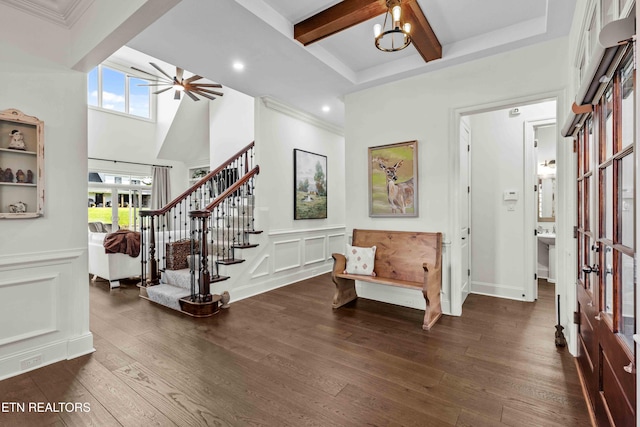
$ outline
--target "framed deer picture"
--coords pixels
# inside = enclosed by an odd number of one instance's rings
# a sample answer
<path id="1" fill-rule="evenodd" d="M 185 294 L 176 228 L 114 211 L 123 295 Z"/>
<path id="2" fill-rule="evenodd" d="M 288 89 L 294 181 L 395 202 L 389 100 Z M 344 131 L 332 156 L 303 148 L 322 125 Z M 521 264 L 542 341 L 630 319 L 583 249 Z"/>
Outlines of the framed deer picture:
<path id="1" fill-rule="evenodd" d="M 313 153 L 298 149 L 294 149 L 294 219 L 323 219 L 327 218 L 327 157 L 323 155 Z"/>
<path id="2" fill-rule="evenodd" d="M 417 140 L 368 148 L 369 172 L 369 217 L 418 217 L 418 147 Z"/>

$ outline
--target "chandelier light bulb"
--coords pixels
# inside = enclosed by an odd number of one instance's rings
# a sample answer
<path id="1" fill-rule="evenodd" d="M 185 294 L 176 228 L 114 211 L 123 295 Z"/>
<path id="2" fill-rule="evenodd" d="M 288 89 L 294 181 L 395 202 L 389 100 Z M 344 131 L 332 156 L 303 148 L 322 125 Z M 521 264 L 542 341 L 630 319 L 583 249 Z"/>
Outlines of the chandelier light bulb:
<path id="1" fill-rule="evenodd" d="M 403 29 L 405 33 L 410 33 L 411 31 L 411 24 L 407 22 L 407 23 L 404 24 Z"/>
<path id="2" fill-rule="evenodd" d="M 394 24 L 399 22 L 401 17 L 401 9 L 400 5 L 393 6 L 392 13 Z"/>
<path id="3" fill-rule="evenodd" d="M 376 37 L 376 38 L 380 35 L 382 31 L 382 27 L 381 24 L 375 24 L 373 28 L 374 32 L 374 37 Z"/>

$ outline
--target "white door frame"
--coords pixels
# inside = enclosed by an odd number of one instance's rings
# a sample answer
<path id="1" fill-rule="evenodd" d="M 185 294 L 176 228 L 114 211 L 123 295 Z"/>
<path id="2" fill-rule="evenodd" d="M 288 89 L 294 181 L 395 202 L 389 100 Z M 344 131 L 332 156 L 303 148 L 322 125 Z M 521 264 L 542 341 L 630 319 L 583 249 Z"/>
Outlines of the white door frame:
<path id="1" fill-rule="evenodd" d="M 563 90 L 536 94 L 505 100 L 452 109 L 450 110 L 449 149 L 449 163 L 450 167 L 449 180 L 449 210 L 450 214 L 448 228 L 452 234 L 451 238 L 450 295 L 450 315 L 462 315 L 461 274 L 461 233 L 459 229 L 460 217 L 460 121 L 462 116 L 539 102 L 552 99 L 556 99 L 556 123 L 562 123 L 565 116 L 565 95 Z M 572 230 L 572 222 L 567 223 L 562 217 L 557 219 L 557 245 L 558 251 L 567 250 L 575 251 L 573 239 L 568 244 L 564 241 Z M 569 287 L 561 271 L 564 265 L 558 265 L 558 279 L 555 291 L 565 295 L 564 299 L 571 306 L 566 294 Z M 558 183 L 557 187 L 559 196 L 565 191 L 576 190 L 565 184 L 566 176 L 562 173 L 558 178 Z M 564 158 L 557 149 L 559 156 L 557 163 L 561 164 Z M 571 311 L 575 310 L 575 301 L 573 301 L 573 308 L 568 307 Z"/>
<path id="2" fill-rule="evenodd" d="M 460 191 L 461 195 L 460 203 L 463 204 L 462 199 L 467 198 L 467 222 L 458 224 L 458 229 L 461 234 L 460 240 L 461 250 L 460 254 L 463 258 L 466 251 L 467 261 L 467 270 L 466 274 L 463 263 L 461 263 L 461 302 L 463 304 L 471 289 L 471 273 L 472 269 L 471 248 L 472 235 L 470 234 L 472 206 L 471 201 L 471 152 L 470 148 L 471 144 L 471 131 L 470 124 L 460 119 L 460 129 L 464 128 L 467 133 L 468 137 L 466 144 L 463 144 L 461 134 L 459 140 L 461 157 L 460 166 L 460 176 L 462 176 L 463 168 L 466 168 L 466 182 L 460 182 L 461 187 Z M 466 150 L 466 165 L 461 163 L 464 156 Z M 463 285 L 465 283 L 465 273 L 466 275 L 466 293 Z M 467 188 L 465 193 L 465 186 Z M 466 250 L 464 249 L 466 244 Z"/>
<path id="3" fill-rule="evenodd" d="M 525 188 L 524 197 L 524 206 L 525 224 L 533 226 L 531 234 L 525 234 L 525 247 L 530 247 L 533 253 L 530 254 L 525 251 L 525 268 L 528 272 L 530 279 L 532 280 L 525 282 L 531 285 L 525 287 L 527 295 L 531 295 L 533 300 L 537 300 L 538 296 L 538 290 L 537 281 L 533 278 L 537 276 L 537 240 L 533 235 L 533 231 L 536 227 L 537 221 L 537 201 L 538 193 L 532 190 L 537 184 L 537 160 L 536 149 L 534 148 L 535 130 L 536 127 L 551 125 L 556 124 L 557 133 L 559 133 L 556 117 L 529 120 L 524 122 L 524 157 L 525 167 L 524 184 Z M 556 152 L 557 150 L 557 136 L 556 138 Z"/>

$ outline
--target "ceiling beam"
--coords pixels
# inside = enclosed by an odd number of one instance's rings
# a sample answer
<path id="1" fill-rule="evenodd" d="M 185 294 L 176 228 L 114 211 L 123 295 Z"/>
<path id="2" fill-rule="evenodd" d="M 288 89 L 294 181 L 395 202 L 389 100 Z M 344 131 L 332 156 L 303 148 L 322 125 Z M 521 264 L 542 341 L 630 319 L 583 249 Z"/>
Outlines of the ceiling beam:
<path id="1" fill-rule="evenodd" d="M 411 35 L 412 43 L 418 52 L 426 62 L 442 58 L 442 47 L 439 41 L 417 1 L 409 1 L 403 8 L 404 21 L 412 24 Z"/>
<path id="2" fill-rule="evenodd" d="M 305 46 L 378 16 L 382 15 L 387 12 L 386 0 L 344 0 L 294 25 L 294 38 Z M 403 5 L 404 21 L 412 24 L 411 37 L 415 48 L 426 62 L 432 60 L 442 58 L 442 48 L 440 43 L 416 0 L 404 0 Z"/>
<path id="3" fill-rule="evenodd" d="M 344 0 L 294 25 L 294 38 L 305 46 L 358 24 L 385 13 L 387 9 L 385 0 Z"/>

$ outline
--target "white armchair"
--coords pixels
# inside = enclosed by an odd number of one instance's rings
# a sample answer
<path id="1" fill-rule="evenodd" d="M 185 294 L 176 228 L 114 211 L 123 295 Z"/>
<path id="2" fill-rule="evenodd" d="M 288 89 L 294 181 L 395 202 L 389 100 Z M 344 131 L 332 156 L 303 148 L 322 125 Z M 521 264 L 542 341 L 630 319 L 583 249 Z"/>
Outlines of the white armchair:
<path id="1" fill-rule="evenodd" d="M 92 281 L 99 277 L 109 281 L 111 290 L 120 286 L 119 280 L 126 278 L 140 276 L 141 272 L 141 260 L 140 256 L 134 258 L 122 253 L 107 254 L 103 245 L 104 239 L 108 233 L 97 233 L 89 232 L 88 255 L 89 273 L 93 275 Z"/>

